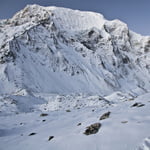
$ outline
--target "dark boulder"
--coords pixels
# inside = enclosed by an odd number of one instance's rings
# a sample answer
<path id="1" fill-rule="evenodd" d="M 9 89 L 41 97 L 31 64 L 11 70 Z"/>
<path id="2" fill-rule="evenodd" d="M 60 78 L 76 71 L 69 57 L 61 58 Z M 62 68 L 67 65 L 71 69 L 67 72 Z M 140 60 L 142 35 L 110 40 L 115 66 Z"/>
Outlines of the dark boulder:
<path id="1" fill-rule="evenodd" d="M 103 114 L 100 118 L 100 120 L 103 120 L 109 118 L 111 112 L 107 112 Z"/>
<path id="2" fill-rule="evenodd" d="M 34 133 L 30 133 L 29 136 L 32 136 L 36 134 L 37 133 L 32 132 Z"/>
<path id="3" fill-rule="evenodd" d="M 93 124 L 89 125 L 91 126 L 86 127 L 86 129 L 84 133 L 86 135 L 96 134 L 99 130 L 101 126 L 101 123 L 95 123 Z"/>
<path id="4" fill-rule="evenodd" d="M 47 116 L 49 115 L 47 113 L 43 113 L 39 115 L 42 117 Z"/>
<path id="5" fill-rule="evenodd" d="M 135 103 L 130 107 L 141 107 L 145 105 L 146 104 L 138 103 L 139 102 Z"/>
<path id="6" fill-rule="evenodd" d="M 55 137 L 53 136 L 49 136 L 48 142 L 49 141 L 51 140 Z"/>

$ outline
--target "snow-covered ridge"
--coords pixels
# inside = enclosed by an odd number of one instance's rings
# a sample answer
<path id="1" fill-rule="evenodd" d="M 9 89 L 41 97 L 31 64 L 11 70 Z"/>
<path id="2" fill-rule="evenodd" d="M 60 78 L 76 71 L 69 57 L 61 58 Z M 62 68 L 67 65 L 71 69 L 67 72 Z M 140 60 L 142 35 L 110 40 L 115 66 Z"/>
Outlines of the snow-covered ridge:
<path id="1" fill-rule="evenodd" d="M 105 21 L 105 20 L 101 14 L 90 12 L 85 12 L 63 8 L 57 7 L 44 7 L 36 5 L 28 5 L 28 6 L 18 13 L 12 18 L 12 23 L 14 20 L 15 24 L 22 24 L 26 22 L 30 22 L 32 21 L 37 22 L 37 21 L 46 19 L 50 18 L 54 20 L 58 20 L 54 23 L 56 23 L 62 31 L 62 29 L 67 30 L 74 30 L 72 31 L 80 30 L 91 29 L 89 28 L 94 27 L 101 28 Z M 19 20 L 17 19 L 20 18 Z"/>

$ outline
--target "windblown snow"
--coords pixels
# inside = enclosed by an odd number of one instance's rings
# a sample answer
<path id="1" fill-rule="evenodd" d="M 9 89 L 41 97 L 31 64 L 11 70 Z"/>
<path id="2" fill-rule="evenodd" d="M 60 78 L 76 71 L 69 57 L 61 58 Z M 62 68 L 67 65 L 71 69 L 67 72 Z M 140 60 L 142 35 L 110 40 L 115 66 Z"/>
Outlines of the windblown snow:
<path id="1" fill-rule="evenodd" d="M 0 20 L 0 120 L 0 150 L 32 150 L 36 149 L 49 150 L 92 150 L 150 150 L 150 47 L 150 37 L 137 34 L 129 30 L 126 24 L 118 20 L 107 21 L 101 14 L 91 12 L 87 12 L 56 7 L 44 7 L 37 5 L 29 5 L 9 19 L 5 20 Z M 101 125 L 98 132 L 88 136 L 83 134 L 88 126 L 95 123 L 100 123 Z M 99 119 L 102 114 L 106 115 L 110 111 L 110 116 L 103 120 Z"/>

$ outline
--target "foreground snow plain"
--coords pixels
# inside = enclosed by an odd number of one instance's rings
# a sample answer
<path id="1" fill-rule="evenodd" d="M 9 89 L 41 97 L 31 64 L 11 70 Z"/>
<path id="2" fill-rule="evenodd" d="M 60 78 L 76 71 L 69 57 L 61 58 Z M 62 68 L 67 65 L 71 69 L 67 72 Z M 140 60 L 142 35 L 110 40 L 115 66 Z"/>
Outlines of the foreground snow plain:
<path id="1" fill-rule="evenodd" d="M 92 150 L 90 149 L 97 150 L 150 150 L 150 129 L 149 131 L 150 123 L 150 92 L 149 94 L 145 94 L 136 98 L 127 97 L 123 96 L 115 96 L 119 94 L 109 96 L 108 101 L 111 99 L 111 104 L 106 103 L 103 99 L 95 101 L 92 98 L 84 97 L 86 101 L 92 101 L 89 106 L 83 107 L 79 105 L 78 108 L 70 108 L 70 106 L 66 105 L 66 101 L 62 101 L 57 103 L 62 103 L 63 108 L 60 110 L 53 106 L 54 102 L 56 107 L 56 100 L 50 100 L 42 105 L 37 104 L 35 107 L 33 112 L 23 113 L 19 113 L 11 115 L 2 115 L 0 118 L 1 121 L 0 126 L 0 150 L 33 150 L 37 149 L 46 150 L 52 149 L 51 150 Z M 102 125 L 98 133 L 88 136 L 83 134 L 83 133 L 88 125 L 99 122 L 102 124 Z M 103 120 L 99 120 L 100 116 L 108 111 L 112 112 L 111 113 L 109 118 Z M 145 105 L 141 107 L 132 107 L 132 105 L 139 102 Z M 48 116 L 41 116 L 41 113 L 46 113 Z M 55 136 L 50 141 L 48 140 L 50 136 Z M 74 100 L 69 104 L 73 107 Z M 77 98 L 79 104 L 83 103 Z M 31 136 L 28 135 L 32 133 L 37 133 Z"/>
<path id="2" fill-rule="evenodd" d="M 143 37 L 129 30 L 127 25 L 118 20 L 108 21 L 100 14 L 89 12 L 83 12 L 69 9 L 53 7 L 43 7 L 36 5 L 27 6 L 27 7 L 15 15 L 12 19 L 0 21 L 1 30 L 0 31 L 0 114 L 0 150 L 83 150 L 150 150 L 150 69 L 149 65 L 150 51 L 150 37 Z M 101 123 L 101 127 L 96 134 L 88 135 L 83 134 L 86 129 L 86 127 L 95 123 Z M 106 119 L 100 120 L 101 115 L 109 111 L 111 115 Z"/>

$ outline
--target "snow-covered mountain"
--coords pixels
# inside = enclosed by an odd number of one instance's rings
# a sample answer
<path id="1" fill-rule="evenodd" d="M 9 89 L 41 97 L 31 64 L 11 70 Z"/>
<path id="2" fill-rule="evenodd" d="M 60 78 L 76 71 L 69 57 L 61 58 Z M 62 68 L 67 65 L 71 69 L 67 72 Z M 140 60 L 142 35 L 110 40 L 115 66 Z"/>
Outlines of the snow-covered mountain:
<path id="1" fill-rule="evenodd" d="M 19 120 L 25 121 L 28 115 L 29 119 L 37 118 L 36 113 L 47 111 L 49 115 L 48 123 L 52 122 L 50 131 L 58 137 L 50 147 L 53 150 L 69 150 L 76 148 L 64 144 L 70 136 L 73 140 L 69 140 L 69 144 L 74 145 L 78 145 L 78 149 L 87 150 L 91 149 L 98 150 L 110 150 L 110 148 L 117 150 L 127 150 L 138 147 L 138 143 L 145 142 L 139 149 L 146 150 L 150 148 L 148 125 L 150 123 L 148 98 L 150 89 L 150 36 L 142 36 L 129 30 L 126 24 L 118 20 L 107 21 L 101 14 L 90 12 L 86 12 L 64 8 L 54 7 L 44 7 L 37 5 L 29 5 L 9 19 L 5 20 L 0 20 L 0 115 L 4 121 L 0 126 L 0 138 L 2 139 L 0 143 L 0 149 L 20 149 L 23 145 L 25 149 L 36 149 L 43 145 L 42 141 L 37 147 L 32 145 L 36 140 L 32 139 L 28 147 L 24 146 L 30 141 L 26 138 L 24 144 L 22 140 L 18 140 L 18 133 L 23 137 L 22 131 L 25 135 L 31 129 L 36 126 L 36 130 L 45 133 L 36 138 L 38 141 L 46 135 L 46 128 L 49 128 L 47 124 L 38 123 L 39 127 L 37 127 L 37 123 L 35 119 L 30 123 L 20 123 L 25 126 L 21 128 L 13 124 L 18 124 L 12 118 Z M 108 109 L 112 111 L 112 117 L 108 122 L 104 122 L 104 132 L 93 135 L 88 139 L 82 135 L 83 131 L 83 127 L 77 129 L 71 126 L 81 120 L 84 124 L 91 123 L 97 119 L 97 115 Z M 119 128 L 115 140 L 108 139 L 108 137 L 114 135 L 115 127 Z M 118 122 L 129 123 L 124 129 L 121 124 L 116 126 L 113 121 L 113 119 Z M 15 140 L 9 146 L 5 148 L 6 140 L 10 141 L 12 134 Z M 120 131 L 126 136 L 119 141 L 119 145 L 116 144 L 116 140 L 121 138 Z M 144 131 L 139 130 L 139 123 L 141 118 Z M 128 139 L 126 134 L 133 131 L 130 137 L 135 138 L 134 140 Z M 71 114 L 67 116 L 75 119 L 67 120 L 65 110 Z M 143 113 L 136 110 L 132 111 L 133 107 L 139 107 Z M 96 145 L 93 147 L 90 141 L 94 142 L 96 139 Z M 50 149 L 47 144 L 42 150 Z M 9 124 L 9 122 L 13 122 L 5 128 L 3 124 Z M 99 144 L 97 137 L 101 139 L 102 144 Z M 103 134 L 108 140 L 102 140 Z M 81 144 L 77 136 L 83 139 Z M 143 98 L 145 104 L 140 104 Z M 80 114 L 84 117 L 74 117 Z M 60 126 L 59 121 L 65 121 Z M 55 132 L 55 128 L 62 131 Z M 68 124 L 68 128 L 64 129 L 63 128 Z M 141 116 L 145 114 L 145 120 Z M 21 144 L 16 146 L 17 141 Z M 12 132 L 11 128 L 17 131 Z M 15 113 L 20 113 L 16 117 Z M 58 115 L 58 119 L 53 117 Z M 72 135 L 69 130 L 73 130 Z M 135 106 L 133 100 L 137 103 Z M 92 110 L 90 114 L 88 110 Z M 29 114 L 21 114 L 25 112 Z M 89 121 L 85 121 L 88 117 Z M 129 115 L 132 114 L 135 118 Z M 123 144 L 125 140 L 126 144 Z"/>
<path id="2" fill-rule="evenodd" d="M 108 21 L 101 15 L 93 12 L 83 12 L 64 8 L 50 7 L 43 7 L 36 5 L 29 5 L 15 15 L 10 19 L 0 21 L 0 43 L 1 47 L 0 52 L 0 94 L 13 93 L 18 91 L 21 89 L 25 89 L 32 92 L 53 93 L 72 93 L 76 92 L 89 93 L 98 93 L 104 95 L 111 93 L 118 90 L 139 94 L 139 92 L 144 92 L 150 89 L 150 37 L 144 37 L 130 31 L 125 23 L 118 20 Z"/>

